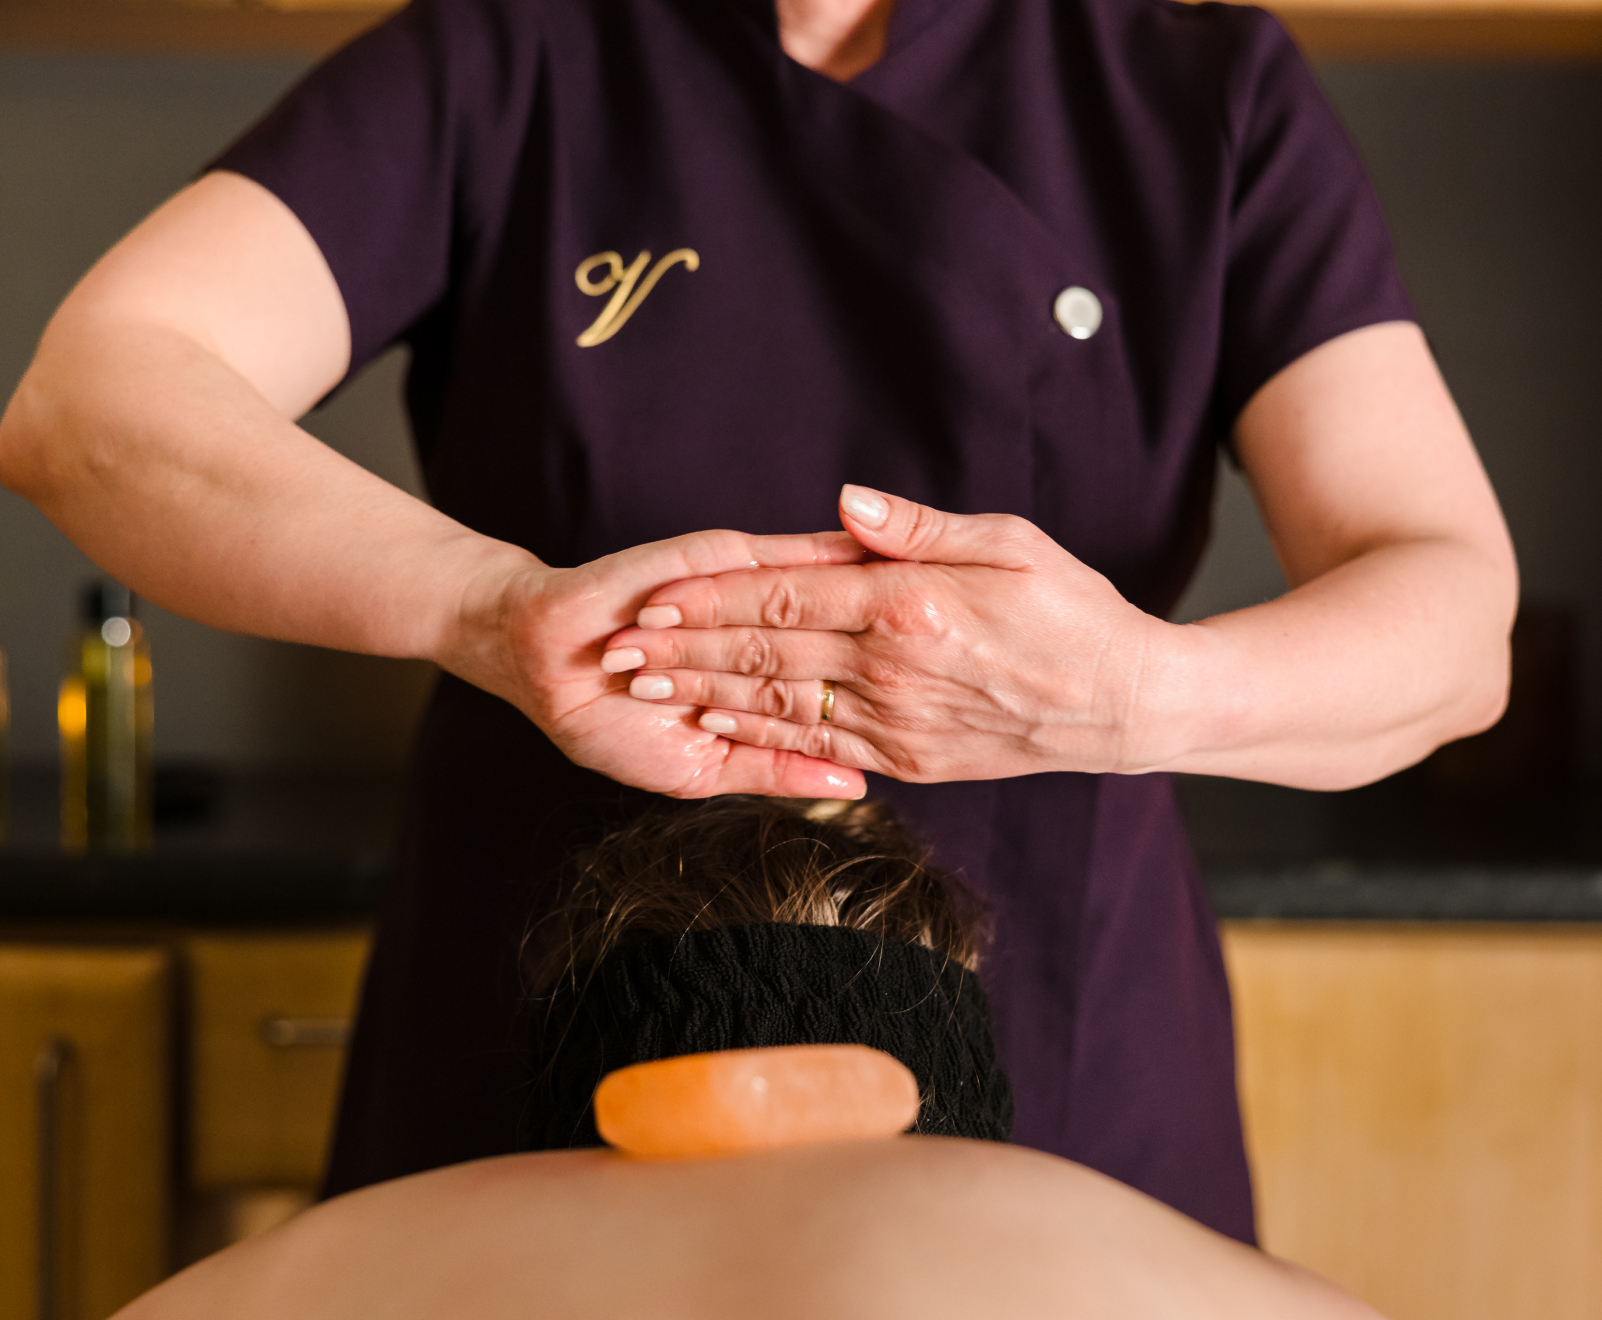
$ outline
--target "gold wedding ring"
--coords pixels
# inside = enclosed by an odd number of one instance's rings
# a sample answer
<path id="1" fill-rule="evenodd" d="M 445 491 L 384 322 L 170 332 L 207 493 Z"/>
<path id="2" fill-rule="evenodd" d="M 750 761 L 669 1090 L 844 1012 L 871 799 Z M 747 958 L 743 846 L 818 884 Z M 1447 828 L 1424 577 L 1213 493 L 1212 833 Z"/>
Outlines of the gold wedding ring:
<path id="1" fill-rule="evenodd" d="M 835 702 L 835 691 L 833 683 L 828 680 L 823 680 L 819 721 L 823 723 L 828 723 L 832 721 Z"/>

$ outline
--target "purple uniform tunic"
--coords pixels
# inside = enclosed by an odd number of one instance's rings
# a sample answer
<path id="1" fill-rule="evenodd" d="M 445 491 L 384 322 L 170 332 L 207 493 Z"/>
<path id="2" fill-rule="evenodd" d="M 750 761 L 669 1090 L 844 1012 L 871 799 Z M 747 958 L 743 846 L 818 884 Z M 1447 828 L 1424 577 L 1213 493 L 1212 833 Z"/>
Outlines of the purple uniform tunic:
<path id="1" fill-rule="evenodd" d="M 271 188 L 299 215 L 327 257 L 351 315 L 354 369 L 398 339 L 414 350 L 407 394 L 429 491 L 441 510 L 560 566 L 675 534 L 728 525 L 763 534 L 831 528 L 841 482 L 869 484 L 954 512 L 1011 512 L 1030 519 L 1151 613 L 1171 610 L 1205 543 L 1217 446 L 1251 393 L 1298 356 L 1345 330 L 1412 316 L 1362 166 L 1282 29 L 1260 10 L 1153 0 L 899 0 L 884 60 L 844 86 L 794 63 L 780 50 L 770 0 L 420 0 L 321 67 L 219 163 Z M 1018 1106 L 1015 1139 L 1101 1169 L 1240 1239 L 1252 1238 L 1251 1200 L 1235 1094 L 1229 996 L 1215 933 L 1166 778 L 1049 774 L 1003 781 L 922 786 L 870 781 L 991 902 L 998 941 L 985 969 Z M 417 739 L 401 853 L 369 975 L 330 1175 L 331 1190 L 511 1148 L 522 1098 L 516 1031 L 518 938 L 548 896 L 561 850 L 652 800 L 573 766 L 512 707 L 447 676 Z M 609 298 L 581 291 L 574 274 L 587 257 L 684 249 L 700 263 L 671 265 L 612 338 L 577 344 Z M 1054 299 L 1074 285 L 1094 294 L 1103 315 L 1093 334 L 1071 338 L 1053 319 Z"/>

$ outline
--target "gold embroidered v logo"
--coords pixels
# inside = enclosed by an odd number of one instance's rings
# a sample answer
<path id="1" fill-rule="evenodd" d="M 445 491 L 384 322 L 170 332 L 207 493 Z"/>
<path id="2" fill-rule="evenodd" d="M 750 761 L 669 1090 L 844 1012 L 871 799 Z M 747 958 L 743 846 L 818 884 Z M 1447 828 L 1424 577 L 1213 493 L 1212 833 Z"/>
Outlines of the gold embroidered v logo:
<path id="1" fill-rule="evenodd" d="M 641 251 L 632 263 L 625 267 L 620 254 L 614 251 L 601 252 L 585 259 L 575 271 L 575 281 L 581 292 L 591 296 L 613 294 L 596 320 L 576 338 L 579 347 L 589 347 L 603 343 L 619 331 L 669 268 L 681 262 L 690 272 L 699 269 L 699 254 L 690 248 L 681 248 L 664 255 L 641 280 L 641 275 L 650 261 L 650 251 Z M 607 273 L 597 280 L 590 277 L 600 267 L 605 267 Z"/>

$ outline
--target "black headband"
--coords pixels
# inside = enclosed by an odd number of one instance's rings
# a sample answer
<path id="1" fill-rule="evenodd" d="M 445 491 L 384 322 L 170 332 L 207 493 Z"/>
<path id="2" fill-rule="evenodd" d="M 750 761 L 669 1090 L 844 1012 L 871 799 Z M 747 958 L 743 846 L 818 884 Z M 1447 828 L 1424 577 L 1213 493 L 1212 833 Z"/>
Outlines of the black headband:
<path id="1" fill-rule="evenodd" d="M 917 1080 L 922 1101 L 917 1132 L 1006 1141 L 1014 1117 L 1010 1085 L 997 1064 L 989 1006 L 975 976 L 943 955 L 853 929 L 766 923 L 667 935 L 612 950 L 574 992 L 561 993 L 534 1008 L 533 1086 L 521 1128 L 524 1150 L 600 1145 L 590 1100 L 605 1074 L 624 1066 L 682 1054 L 799 1044 L 860 1043 L 887 1052 L 909 1067 Z"/>

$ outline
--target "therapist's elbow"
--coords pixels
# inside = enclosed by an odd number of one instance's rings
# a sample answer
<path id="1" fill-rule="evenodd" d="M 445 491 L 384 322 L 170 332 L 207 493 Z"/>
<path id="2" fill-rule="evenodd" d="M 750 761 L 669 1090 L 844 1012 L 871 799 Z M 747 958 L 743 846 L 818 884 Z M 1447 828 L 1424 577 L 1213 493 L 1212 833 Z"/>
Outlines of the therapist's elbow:
<path id="1" fill-rule="evenodd" d="M 106 335 L 95 333 L 96 327 L 79 325 L 70 299 L 46 330 L 32 362 L 0 419 L 0 485 L 49 511 L 58 500 L 69 499 L 74 488 L 96 476 L 95 468 L 105 461 L 104 439 L 114 427 L 114 413 L 99 386 L 107 375 Z"/>
<path id="2" fill-rule="evenodd" d="M 1297 786 L 1322 791 L 1342 791 L 1367 786 L 1421 762 L 1443 745 L 1487 731 L 1500 720 L 1507 708 L 1511 681 L 1511 620 L 1490 627 L 1462 664 L 1440 675 L 1442 681 L 1427 709 L 1379 734 L 1348 745 L 1342 753 L 1323 760 L 1298 780 Z"/>
<path id="3" fill-rule="evenodd" d="M 1509 641 L 1504 638 L 1482 666 L 1469 678 L 1459 699 L 1445 715 L 1430 746 L 1423 750 L 1426 755 L 1441 745 L 1487 731 L 1500 720 L 1507 708 L 1511 683 L 1511 650 Z"/>
<path id="4" fill-rule="evenodd" d="M 1438 635 L 1422 648 L 1424 692 L 1433 695 L 1432 712 L 1419 724 L 1426 741 L 1412 760 L 1420 760 L 1441 745 L 1484 732 L 1499 721 L 1508 706 L 1512 674 L 1512 636 L 1520 592 L 1517 562 L 1510 537 L 1499 517 L 1459 542 L 1455 607 L 1442 613 Z"/>
<path id="5" fill-rule="evenodd" d="M 1350 788 L 1378 780 L 1420 762 L 1443 745 L 1485 732 L 1500 720 L 1508 707 L 1511 683 L 1511 618 L 1517 595 L 1510 595 L 1505 620 L 1487 624 L 1479 641 L 1446 689 L 1438 694 L 1438 705 L 1430 715 L 1402 733 L 1387 756 L 1383 755 Z"/>
<path id="6" fill-rule="evenodd" d="M 52 459 L 51 433 L 53 416 L 58 411 L 46 391 L 40 390 L 35 371 L 30 368 L 0 418 L 0 484 L 13 493 L 38 502 L 59 479 L 58 465 Z"/>
<path id="7" fill-rule="evenodd" d="M 1512 681 L 1512 635 L 1519 602 L 1518 570 L 1511 542 L 1503 531 L 1501 538 L 1485 552 L 1485 568 L 1478 597 L 1479 608 L 1467 649 L 1468 661 L 1463 667 L 1456 701 L 1452 705 L 1437 745 L 1484 732 L 1499 721 L 1507 709 Z"/>

